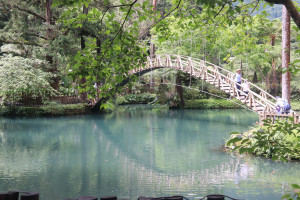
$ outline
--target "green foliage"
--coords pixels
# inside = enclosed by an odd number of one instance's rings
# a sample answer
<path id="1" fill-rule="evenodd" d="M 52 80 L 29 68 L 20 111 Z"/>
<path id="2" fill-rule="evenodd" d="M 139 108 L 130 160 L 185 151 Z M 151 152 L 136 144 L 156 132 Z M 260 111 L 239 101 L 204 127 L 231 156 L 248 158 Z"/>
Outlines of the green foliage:
<path id="1" fill-rule="evenodd" d="M 184 89 L 186 90 L 183 90 L 184 99 L 186 100 L 199 99 L 207 99 L 208 97 L 209 96 L 205 93 L 203 93 L 197 90 L 188 89 Z"/>
<path id="2" fill-rule="evenodd" d="M 281 199 L 288 200 L 300 200 L 300 186 L 297 184 L 293 184 L 291 185 L 293 189 L 293 194 L 287 194 L 283 195 Z"/>
<path id="3" fill-rule="evenodd" d="M 44 71 L 44 68 L 47 66 L 41 60 L 25 58 L 19 57 L 5 56 L 0 58 L 0 95 L 2 98 L 2 103 L 9 102 L 13 103 L 17 102 L 22 99 L 22 96 L 26 95 L 27 97 L 34 98 L 41 97 L 45 99 L 49 96 L 56 94 L 56 91 L 51 87 L 49 82 L 51 78 L 51 74 Z"/>
<path id="4" fill-rule="evenodd" d="M 291 62 L 288 70 L 294 75 L 295 75 L 300 71 L 300 67 L 299 62 L 300 64 L 300 59 L 298 59 L 300 53 L 300 49 L 296 49 L 298 50 L 295 50 L 295 54 L 297 55 L 297 59 L 296 59 L 292 62 Z M 296 39 L 299 43 L 300 40 L 300 34 L 297 35 Z M 297 31 L 298 34 L 298 29 L 296 26 L 295 26 L 293 26 L 293 30 Z M 283 71 L 284 72 L 287 70 Z"/>
<path id="5" fill-rule="evenodd" d="M 233 150 L 242 153 L 246 152 L 252 154 L 252 153 L 263 156 L 271 158 L 274 160 L 280 160 L 284 161 L 291 160 L 300 160 L 300 124 L 294 124 L 291 120 L 294 120 L 292 118 L 285 121 L 276 121 L 276 123 L 272 123 L 271 120 L 264 120 L 263 126 L 257 128 L 250 134 L 244 136 L 239 134 L 233 133 L 233 137 L 227 141 L 226 145 L 229 146 L 234 147 Z"/>
<path id="6" fill-rule="evenodd" d="M 131 94 L 117 97 L 116 102 L 116 104 L 120 105 L 129 104 L 146 104 L 154 101 L 157 95 L 148 93 L 144 93 L 142 94 Z"/>

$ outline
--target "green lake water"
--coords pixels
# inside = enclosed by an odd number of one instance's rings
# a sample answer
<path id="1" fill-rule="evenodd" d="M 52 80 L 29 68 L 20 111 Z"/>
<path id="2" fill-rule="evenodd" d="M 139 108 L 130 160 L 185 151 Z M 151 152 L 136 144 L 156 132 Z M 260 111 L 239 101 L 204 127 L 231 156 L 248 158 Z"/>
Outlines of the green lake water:
<path id="1" fill-rule="evenodd" d="M 116 112 L 107 114 L 45 118 L 0 118 L 0 192 L 12 190 L 39 192 L 41 200 L 60 200 L 87 195 L 93 195 L 98 197 L 115 195 L 121 198 L 135 199 L 139 196 L 150 196 L 157 197 L 161 196 L 180 195 L 197 198 L 211 194 L 224 194 L 238 199 L 259 200 L 271 200 L 280 199 L 284 192 L 289 190 L 290 183 L 299 183 L 300 177 L 300 162 L 286 163 L 274 162 L 269 159 L 254 157 L 231 155 L 223 151 L 224 140 L 229 138 L 230 132 L 247 130 L 253 126 L 258 119 L 257 114 L 244 110 L 167 110 L 160 108 L 150 108 L 146 106 L 123 106 Z"/>

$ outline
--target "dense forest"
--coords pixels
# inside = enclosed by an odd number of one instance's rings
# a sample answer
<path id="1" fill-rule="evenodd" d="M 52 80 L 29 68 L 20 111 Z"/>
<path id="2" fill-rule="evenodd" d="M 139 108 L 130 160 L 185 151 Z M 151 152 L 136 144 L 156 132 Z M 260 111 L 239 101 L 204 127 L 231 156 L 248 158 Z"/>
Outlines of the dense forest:
<path id="1" fill-rule="evenodd" d="M 293 20 L 290 33 L 291 57 L 291 63 L 289 72 L 282 70 L 282 22 L 278 19 L 273 19 L 267 11 L 272 7 L 271 1 L 248 1 L 200 0 L 196 1 L 170 0 L 137 0 L 133 1 L 121 0 L 70 0 L 66 1 L 52 0 L 0 0 L 0 91 L 1 105 L 10 102 L 21 102 L 25 99 L 37 99 L 42 102 L 47 102 L 51 96 L 80 96 L 81 100 L 94 102 L 102 98 L 108 98 L 114 96 L 122 90 L 118 85 L 125 77 L 129 76 L 128 72 L 143 63 L 149 54 L 176 54 L 200 58 L 233 71 L 239 68 L 243 70 L 243 76 L 266 90 L 273 95 L 281 95 L 282 86 L 281 76 L 285 73 L 292 73 L 290 81 L 290 93 L 292 102 L 298 102 L 300 98 L 299 76 L 298 57 L 299 42 L 297 16 L 292 15 Z M 169 81 L 174 81 L 177 76 L 188 79 L 185 75 L 170 71 L 168 76 Z M 131 91 L 134 81 L 138 81 L 140 77 L 131 77 L 132 81 L 127 91 Z M 283 5 L 274 5 L 278 11 Z M 276 4 L 282 2 L 278 0 L 272 2 Z M 159 76 L 163 73 L 155 72 Z M 148 80 L 146 75 L 143 80 Z"/>

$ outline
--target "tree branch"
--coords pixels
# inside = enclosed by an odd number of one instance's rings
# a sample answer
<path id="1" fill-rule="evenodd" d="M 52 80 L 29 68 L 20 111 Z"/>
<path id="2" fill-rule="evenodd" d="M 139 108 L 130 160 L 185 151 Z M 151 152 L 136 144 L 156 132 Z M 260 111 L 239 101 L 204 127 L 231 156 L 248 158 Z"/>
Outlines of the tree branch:
<path id="1" fill-rule="evenodd" d="M 139 37 L 139 39 L 143 38 L 154 26 L 167 17 L 175 10 L 178 9 L 181 2 L 181 0 L 179 0 L 179 1 L 176 7 L 169 12 L 157 21 L 152 24 L 145 29 Z"/>
<path id="2" fill-rule="evenodd" d="M 291 0 L 263 0 L 265 1 L 272 4 L 281 4 L 285 6 L 288 12 L 291 16 L 293 20 L 296 24 L 299 29 L 300 29 L 300 15 L 298 11 L 297 10 L 297 9 L 294 4 Z"/>
<path id="3" fill-rule="evenodd" d="M 44 17 L 30 10 L 29 10 L 22 8 L 18 7 L 20 6 L 14 5 L 12 7 L 24 12 L 28 13 L 38 18 L 39 18 L 45 22 L 46 20 Z"/>
<path id="4" fill-rule="evenodd" d="M 216 18 L 224 8 L 227 3 L 228 2 L 224 3 L 220 10 L 219 9 L 218 13 L 213 17 Z"/>
<path id="5" fill-rule="evenodd" d="M 291 16 L 293 20 L 296 24 L 299 29 L 300 29 L 300 15 L 297 9 L 294 4 L 291 0 L 286 0 L 285 2 L 285 6 L 287 10 Z"/>
<path id="6" fill-rule="evenodd" d="M 101 29 L 102 25 L 104 17 L 109 9 L 109 7 L 107 7 L 103 14 L 103 15 L 100 21 L 100 27 Z"/>
<path id="7" fill-rule="evenodd" d="M 273 4 L 283 4 L 284 5 L 285 4 L 285 0 L 264 0 L 267 2 Z"/>
<path id="8" fill-rule="evenodd" d="M 123 4 L 119 5 L 107 6 L 108 10 L 110 8 L 123 7 L 130 6 L 133 4 L 131 3 L 129 4 Z"/>
<path id="9" fill-rule="evenodd" d="M 115 38 L 111 39 L 109 46 L 108 46 L 103 54 L 103 55 L 100 60 L 104 57 L 107 52 L 109 48 L 111 48 L 112 45 L 117 36 L 118 36 L 123 28 L 126 21 L 132 8 L 137 1 L 138 0 L 135 0 L 133 3 L 129 4 L 130 8 L 128 10 L 125 18 L 122 24 L 117 33 L 114 37 Z"/>
<path id="10" fill-rule="evenodd" d="M 37 34 L 31 33 L 27 33 L 27 35 L 37 37 L 42 39 L 47 40 L 47 38 L 43 36 Z"/>
<path id="11" fill-rule="evenodd" d="M 250 13 L 251 14 L 254 12 L 258 5 L 260 1 L 261 0 L 258 0 L 255 6 Z"/>

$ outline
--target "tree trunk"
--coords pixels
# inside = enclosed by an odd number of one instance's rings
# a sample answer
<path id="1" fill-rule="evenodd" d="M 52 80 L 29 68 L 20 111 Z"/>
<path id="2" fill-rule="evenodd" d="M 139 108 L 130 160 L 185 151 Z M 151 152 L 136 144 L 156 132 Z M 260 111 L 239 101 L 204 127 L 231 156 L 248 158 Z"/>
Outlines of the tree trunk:
<path id="1" fill-rule="evenodd" d="M 82 77 L 80 81 L 80 87 L 85 88 L 86 88 L 86 77 Z M 87 93 L 88 92 L 85 91 L 81 92 L 80 96 L 81 100 L 86 101 L 87 99 Z M 82 51 L 85 47 L 85 40 L 83 35 L 81 35 L 81 49 Z M 82 69 L 84 70 L 85 66 L 84 67 L 85 63 L 82 63 Z M 86 74 L 84 73 L 86 72 L 82 71 L 82 74 Z"/>
<path id="2" fill-rule="evenodd" d="M 240 63 L 240 68 L 242 75 L 244 74 L 243 71 L 243 60 L 241 58 Z"/>
<path id="3" fill-rule="evenodd" d="M 155 55 L 155 46 L 151 41 L 150 46 L 150 55 L 151 57 Z M 152 4 L 153 6 L 153 11 L 155 12 L 157 9 L 157 0 L 153 0 Z"/>
<path id="4" fill-rule="evenodd" d="M 276 64 L 275 59 L 276 58 L 272 57 L 272 65 L 271 70 L 268 74 L 266 81 L 266 85 L 269 91 L 269 93 L 275 96 L 279 95 L 278 94 L 280 83 L 276 68 Z M 271 38 L 270 45 L 274 47 L 275 46 L 275 42 L 276 36 L 275 34 L 271 34 L 270 37 Z"/>
<path id="5" fill-rule="evenodd" d="M 52 13 L 51 9 L 52 1 L 53 0 L 46 0 L 46 26 L 48 26 L 46 30 L 46 37 L 49 45 L 50 43 L 53 39 L 53 31 L 50 26 L 50 25 L 54 23 L 51 23 Z M 56 65 L 53 61 L 53 56 L 52 56 L 48 54 L 46 56 L 46 61 L 51 65 L 51 69 L 50 71 L 53 75 L 54 76 L 52 79 L 51 85 L 55 90 L 59 90 L 59 82 L 60 78 L 58 76 L 58 70 Z"/>
<path id="6" fill-rule="evenodd" d="M 256 71 L 255 71 L 253 76 L 252 83 L 257 83 L 258 81 L 258 79 Z"/>
<path id="7" fill-rule="evenodd" d="M 82 88 L 86 88 L 86 77 L 82 77 L 80 81 L 80 84 Z M 83 51 L 85 47 L 85 39 L 83 35 L 81 33 L 81 50 Z M 83 91 L 80 95 L 81 100 L 86 101 L 87 99 L 87 92 L 85 91 Z M 83 14 L 86 14 L 87 16 L 88 12 L 88 8 L 86 8 L 83 4 Z M 81 64 L 83 64 L 82 68 L 84 69 L 85 68 L 84 63 Z M 81 74 L 85 74 L 84 72 Z"/>
<path id="8" fill-rule="evenodd" d="M 97 79 L 95 80 L 97 80 L 96 84 L 97 88 L 96 87 L 97 93 L 97 95 L 96 100 L 98 101 L 100 94 L 100 90 L 101 82 L 105 82 L 102 80 L 103 81 L 99 80 L 99 78 L 97 74 Z M 97 38 L 96 42 L 97 46 L 97 56 L 100 57 L 101 51 L 101 40 Z M 102 66 L 99 66 L 99 70 L 100 68 Z"/>
<path id="9" fill-rule="evenodd" d="M 182 86 L 182 81 L 181 79 L 180 72 L 177 72 L 176 79 L 176 89 L 178 96 L 179 94 L 180 102 L 180 107 L 183 108 L 184 108 L 185 102 L 184 104 L 183 90 L 181 84 Z"/>
<path id="10" fill-rule="evenodd" d="M 282 69 L 285 70 L 286 70 L 286 72 L 282 74 L 282 98 L 287 99 L 290 103 L 290 73 L 291 72 L 287 71 L 290 61 L 290 16 L 285 6 L 283 6 L 282 15 Z"/>
<path id="11" fill-rule="evenodd" d="M 150 42 L 150 58 L 153 58 L 155 55 L 155 46 L 152 42 L 152 37 L 151 35 Z M 153 8 L 154 13 L 156 10 L 157 0 L 153 0 L 152 2 Z M 154 82 L 154 77 L 151 76 L 151 81 L 150 88 L 153 89 L 154 85 L 155 84 L 151 84 Z"/>

